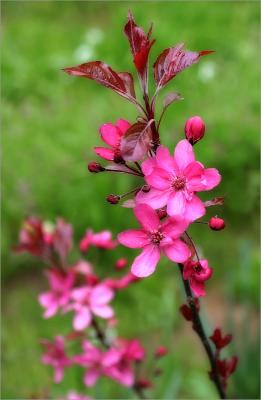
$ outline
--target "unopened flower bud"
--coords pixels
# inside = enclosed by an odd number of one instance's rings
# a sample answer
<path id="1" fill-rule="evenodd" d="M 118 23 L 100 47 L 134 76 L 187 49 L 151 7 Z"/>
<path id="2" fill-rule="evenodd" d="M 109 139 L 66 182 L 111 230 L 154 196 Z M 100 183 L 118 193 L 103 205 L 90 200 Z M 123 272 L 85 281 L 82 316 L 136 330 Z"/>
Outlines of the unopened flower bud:
<path id="1" fill-rule="evenodd" d="M 167 348 L 163 346 L 159 346 L 155 351 L 156 352 L 154 354 L 156 358 L 159 358 L 164 356 L 168 353 L 168 349 Z"/>
<path id="2" fill-rule="evenodd" d="M 116 203 L 117 205 L 120 200 L 120 196 L 111 194 L 107 196 L 106 198 L 107 202 L 110 202 L 108 203 L 115 205 Z"/>
<path id="3" fill-rule="evenodd" d="M 225 221 L 217 216 L 210 218 L 209 222 L 208 224 L 211 229 L 217 231 L 221 230 L 225 228 Z"/>
<path id="4" fill-rule="evenodd" d="M 125 258 L 121 258 L 117 260 L 115 264 L 115 268 L 118 269 L 122 269 L 126 267 L 128 263 L 128 260 Z"/>
<path id="5" fill-rule="evenodd" d="M 143 378 L 139 379 L 136 383 L 136 386 L 139 388 L 143 389 L 147 389 L 153 387 L 153 385 L 151 381 L 147 379 Z"/>
<path id="6" fill-rule="evenodd" d="M 93 173 L 97 173 L 101 172 L 105 170 L 105 168 L 101 166 L 101 164 L 97 162 L 91 162 L 88 164 L 88 168 L 89 172 Z"/>
<path id="7" fill-rule="evenodd" d="M 185 134 L 188 141 L 193 145 L 201 139 L 203 138 L 205 131 L 205 126 L 204 122 L 201 117 L 197 116 L 196 116 L 189 118 L 186 122 L 184 130 L 185 130 Z"/>

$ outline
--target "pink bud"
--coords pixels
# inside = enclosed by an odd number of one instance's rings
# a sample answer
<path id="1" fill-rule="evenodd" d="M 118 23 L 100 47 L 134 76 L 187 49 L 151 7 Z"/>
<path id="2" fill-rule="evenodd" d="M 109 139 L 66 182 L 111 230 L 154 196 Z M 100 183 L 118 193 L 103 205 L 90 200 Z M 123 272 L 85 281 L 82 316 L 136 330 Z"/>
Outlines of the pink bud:
<path id="1" fill-rule="evenodd" d="M 125 258 L 121 258 L 117 260 L 115 264 L 115 268 L 118 269 L 122 269 L 126 267 L 128 263 L 128 260 Z"/>
<path id="2" fill-rule="evenodd" d="M 96 173 L 101 172 L 105 170 L 105 168 L 101 166 L 102 165 L 97 162 L 91 162 L 88 164 L 88 168 L 89 172 L 94 173 Z"/>
<path id="3" fill-rule="evenodd" d="M 111 194 L 112 195 L 108 195 L 106 198 L 107 202 L 110 202 L 108 203 L 115 205 L 116 203 L 117 205 L 120 200 L 120 196 Z"/>
<path id="4" fill-rule="evenodd" d="M 221 230 L 225 228 L 225 223 L 223 219 L 218 217 L 219 216 L 217 216 L 210 218 L 210 219 L 208 224 L 211 229 L 217 231 Z"/>
<path id="5" fill-rule="evenodd" d="M 186 121 L 185 128 L 185 134 L 188 141 L 193 145 L 203 138 L 205 131 L 205 125 L 203 120 L 199 116 L 195 116 L 190 118 Z"/>
<path id="6" fill-rule="evenodd" d="M 164 356 L 168 353 L 168 349 L 167 348 L 163 346 L 159 346 L 155 351 L 156 352 L 154 354 L 156 358 L 159 358 Z"/>

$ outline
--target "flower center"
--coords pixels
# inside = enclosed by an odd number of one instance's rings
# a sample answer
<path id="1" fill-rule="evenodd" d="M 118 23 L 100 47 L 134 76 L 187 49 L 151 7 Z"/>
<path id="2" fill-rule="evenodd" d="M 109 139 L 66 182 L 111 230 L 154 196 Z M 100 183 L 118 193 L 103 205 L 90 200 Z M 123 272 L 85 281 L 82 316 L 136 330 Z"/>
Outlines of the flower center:
<path id="1" fill-rule="evenodd" d="M 159 244 L 160 242 L 164 237 L 164 236 L 161 232 L 157 231 L 153 232 L 151 234 L 151 242 L 155 244 Z"/>
<path id="2" fill-rule="evenodd" d="M 202 270 L 203 269 L 200 263 L 198 263 L 194 266 L 194 270 L 196 273 L 200 273 Z"/>
<path id="3" fill-rule="evenodd" d="M 186 180 L 185 177 L 178 177 L 174 178 L 174 179 L 172 183 L 172 187 L 177 191 L 182 190 L 184 189 L 186 184 Z"/>

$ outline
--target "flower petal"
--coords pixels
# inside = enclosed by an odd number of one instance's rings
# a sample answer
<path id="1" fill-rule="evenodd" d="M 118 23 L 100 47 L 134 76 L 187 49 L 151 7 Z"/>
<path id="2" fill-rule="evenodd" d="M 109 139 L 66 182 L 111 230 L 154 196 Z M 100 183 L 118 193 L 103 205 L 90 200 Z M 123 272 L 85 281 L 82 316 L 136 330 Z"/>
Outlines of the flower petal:
<path id="1" fill-rule="evenodd" d="M 183 171 L 191 162 L 195 161 L 195 158 L 192 145 L 186 140 L 184 139 L 179 142 L 176 147 L 174 153 L 174 158 L 179 170 Z"/>
<path id="2" fill-rule="evenodd" d="M 217 186 L 220 182 L 221 180 L 221 176 L 216 168 L 208 168 L 204 170 L 203 181 L 204 187 L 205 188 L 200 190 L 210 190 Z"/>
<path id="3" fill-rule="evenodd" d="M 75 330 L 82 330 L 86 328 L 90 324 L 91 320 L 91 315 L 89 309 L 85 307 L 82 307 L 75 315 L 73 321 L 73 326 Z"/>
<path id="4" fill-rule="evenodd" d="M 171 177 L 169 173 L 163 169 L 159 168 L 155 168 L 151 174 L 146 176 L 145 179 L 148 184 L 153 188 L 160 190 L 164 190 L 169 188 L 171 185 Z"/>
<path id="5" fill-rule="evenodd" d="M 106 123 L 108 124 L 103 124 L 100 128 L 100 133 L 102 138 L 105 143 L 113 147 L 117 147 L 119 145 L 120 137 L 120 132 L 119 128 L 110 123 Z"/>
<path id="6" fill-rule="evenodd" d="M 162 233 L 167 237 L 173 238 L 174 239 L 180 237 L 187 228 L 189 224 L 188 220 L 182 219 L 168 218 L 165 223 L 162 224 Z"/>
<path id="7" fill-rule="evenodd" d="M 124 135 L 127 130 L 128 130 L 131 125 L 128 121 L 123 119 L 118 119 L 116 123 L 116 127 L 119 128 L 120 134 L 122 136 Z"/>
<path id="8" fill-rule="evenodd" d="M 167 257 L 172 261 L 179 263 L 183 263 L 184 262 L 190 257 L 191 253 L 188 246 L 182 241 L 178 239 L 174 239 L 176 240 L 173 240 L 171 245 L 162 246 L 162 250 Z"/>
<path id="9" fill-rule="evenodd" d="M 152 274 L 153 273 L 160 258 L 160 251 L 158 247 L 153 245 L 149 245 L 144 248 L 144 249 L 140 255 L 136 257 L 132 265 L 131 270 L 132 274 L 138 277 L 146 277 Z"/>
<path id="10" fill-rule="evenodd" d="M 192 222 L 201 217 L 205 214 L 206 210 L 205 209 L 204 203 L 196 196 L 194 195 L 192 199 L 193 200 L 187 201 L 185 210 L 184 217 L 187 221 Z"/>
<path id="11" fill-rule="evenodd" d="M 100 373 L 98 369 L 94 368 L 90 368 L 85 374 L 84 377 L 84 381 L 85 385 L 90 387 L 94 386 L 96 382 L 100 376 Z"/>
<path id="12" fill-rule="evenodd" d="M 162 146 L 159 146 L 156 153 L 156 158 L 158 167 L 163 169 L 168 172 L 170 172 L 172 173 L 176 171 L 177 167 L 173 157 L 170 155 L 169 151 L 166 147 Z"/>
<path id="13" fill-rule="evenodd" d="M 167 211 L 168 215 L 172 216 L 181 217 L 183 216 L 186 208 L 186 201 L 184 193 L 181 191 L 176 192 L 172 193 L 168 201 L 167 206 Z"/>
<path id="14" fill-rule="evenodd" d="M 90 297 L 90 302 L 93 304 L 98 305 L 102 305 L 108 303 L 114 297 L 114 293 L 110 288 L 103 284 L 100 284 L 95 287 L 92 290 Z"/>
<path id="15" fill-rule="evenodd" d="M 190 286 L 194 295 L 197 297 L 205 296 L 206 292 L 205 291 L 205 287 L 203 282 L 196 281 L 195 279 L 190 279 Z"/>
<path id="16" fill-rule="evenodd" d="M 125 246 L 131 248 L 141 248 L 145 246 L 149 243 L 149 241 L 147 233 L 142 230 L 128 230 L 123 232 L 119 233 L 117 237 L 119 242 L 120 243 Z"/>
<path id="17" fill-rule="evenodd" d="M 156 212 L 153 208 L 146 204 L 139 204 L 134 208 L 134 212 L 135 216 L 141 225 L 146 231 L 150 231 L 154 230 L 158 228 L 160 224 L 160 220 Z"/>
<path id="18" fill-rule="evenodd" d="M 111 149 L 103 147 L 94 147 L 94 150 L 97 155 L 106 160 L 113 161 L 114 159 L 114 151 Z"/>
<path id="19" fill-rule="evenodd" d="M 92 312 L 96 315 L 102 318 L 106 319 L 111 318 L 114 316 L 114 312 L 112 308 L 113 307 L 111 307 L 107 305 L 92 305 L 91 308 Z"/>
<path id="20" fill-rule="evenodd" d="M 137 204 L 147 204 L 153 208 L 153 209 L 157 209 L 163 207 L 167 204 L 170 195 L 170 191 L 162 191 L 154 189 L 150 189 L 150 191 L 146 193 L 141 190 L 138 192 L 135 199 Z"/>
<path id="21" fill-rule="evenodd" d="M 157 166 L 156 157 L 151 157 L 144 161 L 141 166 L 143 172 L 145 176 L 151 174 L 153 171 Z"/>

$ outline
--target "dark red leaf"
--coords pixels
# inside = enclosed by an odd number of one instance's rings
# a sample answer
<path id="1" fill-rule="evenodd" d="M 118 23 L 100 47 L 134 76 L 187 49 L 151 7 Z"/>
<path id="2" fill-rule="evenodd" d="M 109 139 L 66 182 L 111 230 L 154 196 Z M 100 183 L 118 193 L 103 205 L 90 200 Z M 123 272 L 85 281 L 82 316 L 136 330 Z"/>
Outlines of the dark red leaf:
<path id="1" fill-rule="evenodd" d="M 154 65 L 154 77 L 158 90 L 162 87 L 179 73 L 190 66 L 199 61 L 200 57 L 209 54 L 213 51 L 207 51 L 193 52 L 184 50 L 184 44 L 178 44 L 177 46 L 170 48 L 164 50 L 158 57 Z"/>
<path id="2" fill-rule="evenodd" d="M 214 198 L 210 200 L 204 202 L 205 206 L 206 207 L 219 205 L 223 205 L 224 203 L 224 197 L 218 197 Z"/>
<path id="3" fill-rule="evenodd" d="M 64 68 L 63 70 L 70 75 L 82 77 L 93 80 L 99 83 L 104 86 L 109 88 L 113 90 L 122 96 L 128 98 L 135 96 L 134 92 L 133 79 L 130 73 L 126 72 L 122 72 L 118 73 L 113 70 L 106 64 L 100 61 L 94 61 L 86 63 L 73 67 Z"/>
<path id="4" fill-rule="evenodd" d="M 124 32 L 129 40 L 130 45 L 134 63 L 139 73 L 143 75 L 146 70 L 148 59 L 149 53 L 152 45 L 154 44 L 155 40 L 150 41 L 150 37 L 152 29 L 150 27 L 150 31 L 146 35 L 142 28 L 138 27 L 135 22 L 131 13 L 129 13 L 128 17 L 128 21 L 124 28 Z"/>
<path id="5" fill-rule="evenodd" d="M 147 153 L 151 146 L 151 131 L 148 123 L 141 122 L 137 122 L 130 127 L 125 134 L 121 141 L 121 154 L 122 158 L 126 161 L 130 161 L 132 162 L 141 160 Z"/>

